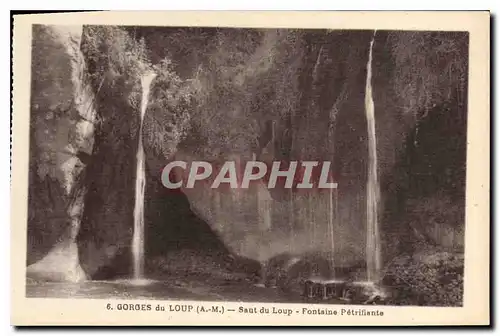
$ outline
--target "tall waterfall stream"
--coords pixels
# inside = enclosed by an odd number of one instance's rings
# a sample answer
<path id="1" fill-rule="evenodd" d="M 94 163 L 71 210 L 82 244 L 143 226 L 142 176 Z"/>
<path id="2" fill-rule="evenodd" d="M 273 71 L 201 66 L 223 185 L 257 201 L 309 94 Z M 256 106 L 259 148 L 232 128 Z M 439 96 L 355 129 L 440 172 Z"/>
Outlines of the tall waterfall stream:
<path id="1" fill-rule="evenodd" d="M 144 276 L 144 220 L 144 207 L 145 185 L 145 166 L 143 140 L 142 142 L 143 124 L 144 118 L 147 107 L 151 82 L 155 78 L 156 74 L 152 73 L 146 73 L 141 79 L 142 93 L 140 123 L 139 133 L 138 137 L 137 160 L 135 191 L 134 222 L 134 229 L 132 243 L 133 267 L 133 279 L 136 281 L 140 281 Z"/>

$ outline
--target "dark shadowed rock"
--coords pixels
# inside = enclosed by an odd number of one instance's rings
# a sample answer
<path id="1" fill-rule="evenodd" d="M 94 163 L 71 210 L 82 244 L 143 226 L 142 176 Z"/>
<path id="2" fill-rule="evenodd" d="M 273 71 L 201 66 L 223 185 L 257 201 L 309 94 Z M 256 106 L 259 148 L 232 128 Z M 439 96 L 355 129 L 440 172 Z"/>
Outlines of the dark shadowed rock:
<path id="1" fill-rule="evenodd" d="M 89 77 L 96 96 L 95 105 L 99 122 L 96 128 L 94 148 L 91 161 L 86 170 L 85 185 L 88 191 L 85 197 L 85 205 L 81 227 L 77 238 L 80 262 L 86 273 L 92 278 L 102 267 L 109 267 L 119 252 L 129 247 L 133 232 L 133 219 L 136 159 L 140 113 L 139 109 L 141 97 L 140 75 L 146 67 L 139 52 L 140 46 L 119 28 L 111 26 L 86 26 L 83 31 L 82 44 L 82 51 L 85 57 L 89 71 Z M 120 56 L 128 52 L 134 52 L 134 57 L 123 60 Z M 103 53 L 103 48 L 109 51 Z"/>

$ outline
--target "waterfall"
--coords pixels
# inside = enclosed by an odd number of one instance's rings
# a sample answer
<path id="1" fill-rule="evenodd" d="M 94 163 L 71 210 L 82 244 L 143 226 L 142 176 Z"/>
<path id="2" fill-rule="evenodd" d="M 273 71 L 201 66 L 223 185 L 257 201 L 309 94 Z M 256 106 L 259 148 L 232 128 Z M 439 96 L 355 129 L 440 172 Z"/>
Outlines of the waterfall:
<path id="1" fill-rule="evenodd" d="M 367 277 L 368 281 L 377 281 L 380 275 L 381 263 L 380 238 L 378 223 L 378 209 L 380 198 L 380 190 L 377 169 L 377 151 L 376 138 L 375 115 L 375 111 L 372 90 L 372 58 L 373 48 L 376 32 L 375 30 L 370 45 L 367 67 L 365 98 L 365 109 L 367 121 L 368 145 L 369 153 L 367 191 L 367 228 L 366 247 Z"/>
<path id="2" fill-rule="evenodd" d="M 139 280 L 143 278 L 144 274 L 144 207 L 145 185 L 145 168 L 144 151 L 142 139 L 143 123 L 145 113 L 147 108 L 150 85 L 156 74 L 152 73 L 146 73 L 141 79 L 142 93 L 140 123 L 138 138 L 137 159 L 135 194 L 134 219 L 134 229 L 132 243 L 133 265 L 133 274 L 134 280 Z"/>

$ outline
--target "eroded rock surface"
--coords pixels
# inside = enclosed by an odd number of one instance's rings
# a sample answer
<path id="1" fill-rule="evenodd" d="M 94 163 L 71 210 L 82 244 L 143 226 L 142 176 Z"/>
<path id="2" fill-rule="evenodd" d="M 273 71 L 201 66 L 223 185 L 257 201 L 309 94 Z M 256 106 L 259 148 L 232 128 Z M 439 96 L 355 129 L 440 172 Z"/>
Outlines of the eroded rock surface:
<path id="1" fill-rule="evenodd" d="M 94 96 L 86 81 L 85 61 L 80 51 L 82 26 L 49 26 L 34 25 L 33 30 L 32 67 L 31 126 L 29 215 L 28 226 L 28 277 L 39 277 L 50 280 L 62 280 L 79 281 L 86 277 L 79 263 L 76 242 L 76 236 L 80 227 L 85 189 L 84 182 L 84 169 L 92 152 L 95 121 L 95 111 L 93 105 Z"/>

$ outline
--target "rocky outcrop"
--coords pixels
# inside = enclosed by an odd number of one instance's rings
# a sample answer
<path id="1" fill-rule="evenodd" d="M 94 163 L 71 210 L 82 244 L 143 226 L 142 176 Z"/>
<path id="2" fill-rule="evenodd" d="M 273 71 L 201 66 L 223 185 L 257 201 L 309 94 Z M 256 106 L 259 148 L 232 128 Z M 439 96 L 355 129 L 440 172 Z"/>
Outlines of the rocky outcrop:
<path id="1" fill-rule="evenodd" d="M 87 64 L 90 83 L 95 94 L 95 105 L 98 122 L 96 127 L 95 142 L 91 160 L 88 166 L 84 183 L 88 191 L 85 197 L 85 206 L 81 225 L 77 239 L 79 256 L 83 270 L 91 277 L 104 267 L 110 266 L 117 256 L 125 250 L 129 251 L 133 230 L 133 219 L 136 157 L 139 131 L 141 94 L 140 75 L 147 66 L 143 60 L 138 46 L 127 34 L 117 27 L 111 26 L 84 26 L 81 49 Z"/>
<path id="2" fill-rule="evenodd" d="M 84 171 L 92 151 L 94 139 L 95 115 L 93 104 L 93 93 L 86 80 L 85 60 L 80 52 L 81 27 L 47 26 L 35 25 L 33 29 L 32 60 L 32 75 L 30 159 L 30 183 L 28 233 L 28 276 L 53 280 L 63 280 L 78 281 L 86 277 L 79 264 L 76 242 L 76 236 L 80 227 L 85 190 L 84 179 Z"/>
<path id="3" fill-rule="evenodd" d="M 377 117 L 377 136 L 384 211 L 382 225 L 385 236 L 386 262 L 401 253 L 411 253 L 424 247 L 463 251 L 465 214 L 465 175 L 467 119 L 467 102 L 468 34 L 459 32 L 397 32 L 378 31 L 374 49 L 374 95 Z"/>

